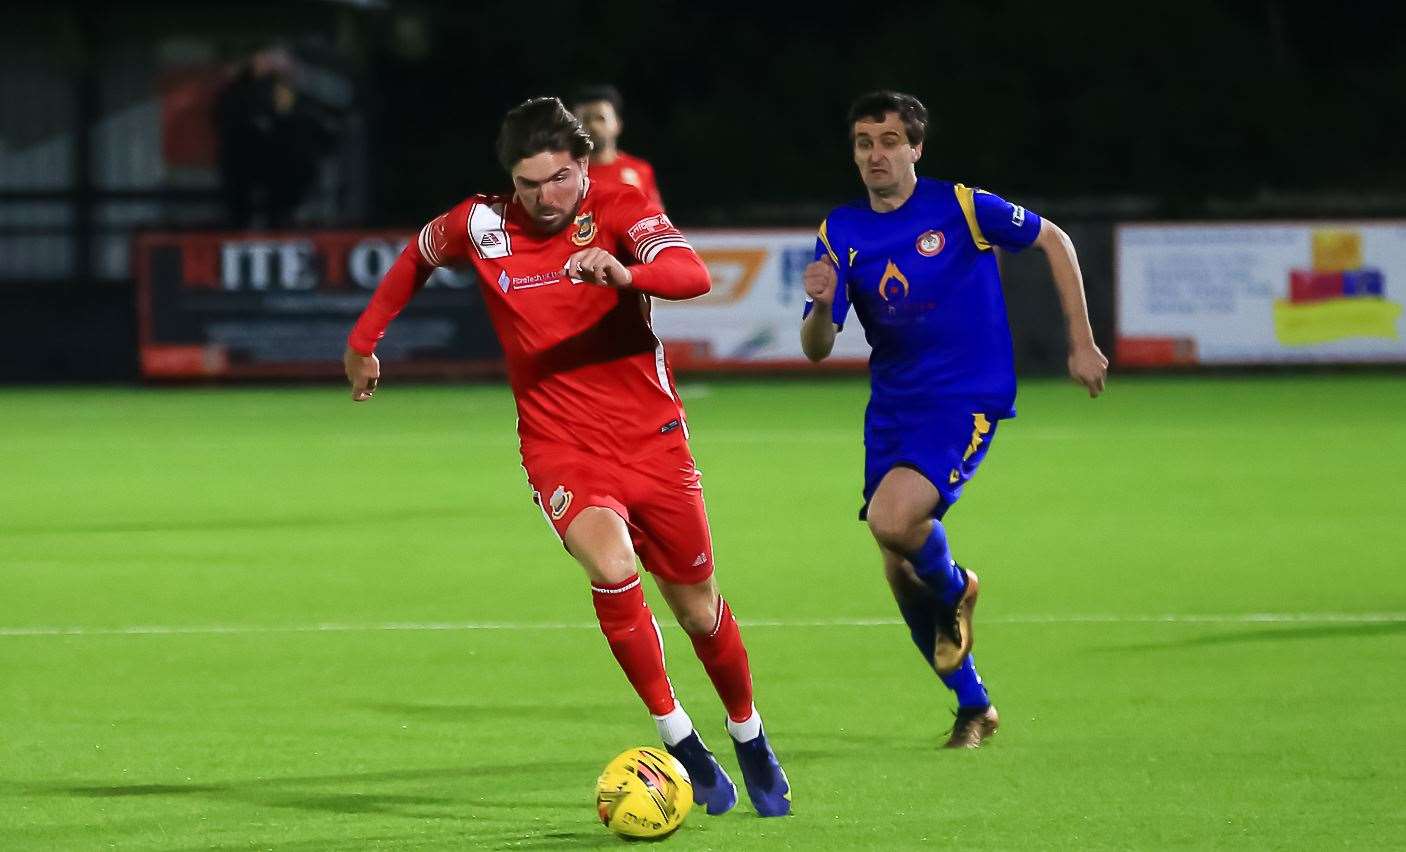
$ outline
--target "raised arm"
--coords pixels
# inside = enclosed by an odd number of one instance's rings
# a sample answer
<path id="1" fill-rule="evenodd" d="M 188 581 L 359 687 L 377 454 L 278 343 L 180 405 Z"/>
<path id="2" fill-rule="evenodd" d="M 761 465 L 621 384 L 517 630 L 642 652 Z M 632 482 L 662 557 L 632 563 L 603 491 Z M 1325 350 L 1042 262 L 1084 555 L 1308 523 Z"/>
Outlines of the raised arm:
<path id="1" fill-rule="evenodd" d="M 1066 322 L 1069 351 L 1067 365 L 1072 378 L 1087 389 L 1091 398 L 1096 397 L 1104 390 L 1109 361 L 1095 343 L 1089 319 L 1081 271 L 1073 243 L 1065 232 L 1049 219 L 1043 219 L 1035 243 L 1046 255 Z"/>
<path id="2" fill-rule="evenodd" d="M 575 253 L 567 259 L 565 271 L 568 276 L 582 281 L 620 289 L 630 288 L 651 296 L 671 300 L 685 300 L 706 294 L 711 289 L 711 279 L 707 267 L 682 234 L 659 208 L 634 189 L 626 189 L 607 210 L 604 225 L 620 235 L 624 248 L 632 257 L 618 257 L 602 248 L 591 247 Z"/>
<path id="3" fill-rule="evenodd" d="M 565 266 L 565 273 L 573 279 L 618 289 L 633 289 L 648 295 L 669 300 L 685 300 L 706 294 L 711 288 L 711 279 L 707 267 L 690 246 L 684 246 L 661 252 L 650 261 L 628 266 L 606 250 L 599 248 L 590 248 L 579 251 L 570 256 Z"/>
<path id="4" fill-rule="evenodd" d="M 638 264 L 627 267 L 631 275 L 631 287 L 649 295 L 672 300 L 684 300 L 707 294 L 711 288 L 711 278 L 706 265 L 691 247 L 684 245 L 658 253 L 651 262 Z"/>
<path id="5" fill-rule="evenodd" d="M 837 285 L 837 274 L 834 266 L 827 258 L 812 262 L 806 267 L 803 278 L 806 295 L 811 301 L 811 308 L 803 320 L 801 330 L 801 343 L 804 354 L 814 363 L 822 362 L 832 352 L 837 330 L 832 317 L 832 308 Z"/>

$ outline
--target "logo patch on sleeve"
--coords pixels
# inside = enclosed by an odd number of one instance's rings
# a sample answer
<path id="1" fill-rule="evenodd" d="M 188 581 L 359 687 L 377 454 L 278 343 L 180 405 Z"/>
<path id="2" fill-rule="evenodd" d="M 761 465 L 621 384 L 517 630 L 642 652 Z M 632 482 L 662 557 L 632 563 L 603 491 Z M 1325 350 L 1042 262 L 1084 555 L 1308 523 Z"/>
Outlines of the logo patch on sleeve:
<path id="1" fill-rule="evenodd" d="M 505 205 L 498 203 L 493 205 L 475 204 L 471 209 L 468 222 L 469 237 L 482 259 L 497 259 L 512 255 L 511 239 L 506 230 L 505 213 Z"/>
<path id="2" fill-rule="evenodd" d="M 1026 211 L 1021 205 L 1013 205 L 1011 220 L 1012 224 L 1018 227 L 1022 226 L 1025 221 Z"/>
<path id="3" fill-rule="evenodd" d="M 629 228 L 627 233 L 630 239 L 637 242 L 651 235 L 673 230 L 673 225 L 665 214 L 661 214 L 641 219 Z"/>

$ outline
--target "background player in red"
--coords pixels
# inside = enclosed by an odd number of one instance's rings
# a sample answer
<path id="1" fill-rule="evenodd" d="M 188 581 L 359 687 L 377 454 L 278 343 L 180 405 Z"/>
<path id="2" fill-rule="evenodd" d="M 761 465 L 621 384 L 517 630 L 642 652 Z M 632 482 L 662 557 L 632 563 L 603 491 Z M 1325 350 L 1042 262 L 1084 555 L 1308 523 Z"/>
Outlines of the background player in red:
<path id="1" fill-rule="evenodd" d="M 620 150 L 617 143 L 623 128 L 622 118 L 623 100 L 618 90 L 611 85 L 592 85 L 579 88 L 572 96 L 571 109 L 590 135 L 594 146 L 589 159 L 589 177 L 598 183 L 608 182 L 625 184 L 636 187 L 650 200 L 663 210 L 663 203 L 651 164 L 643 159 Z"/>
<path id="2" fill-rule="evenodd" d="M 654 718 L 664 744 L 690 772 L 697 802 L 715 815 L 736 804 L 736 787 L 702 741 L 675 695 L 664 667 L 662 636 L 645 600 L 635 565 L 637 555 L 686 632 L 727 710 L 727 725 L 752 803 L 766 817 L 790 812 L 790 789 L 754 708 L 748 658 L 736 621 L 718 589 L 700 479 L 687 443 L 687 426 L 663 350 L 650 325 L 650 298 L 686 299 L 709 291 L 708 269 L 658 206 L 627 185 L 591 182 L 586 171 L 592 140 L 557 98 L 535 98 L 513 109 L 505 116 L 497 143 L 498 160 L 513 178 L 513 195 L 475 195 L 427 224 L 397 259 L 349 336 L 344 362 L 355 401 L 371 399 L 381 372 L 373 350 L 390 323 L 437 266 L 470 264 L 476 269 L 492 324 L 503 347 L 518 412 L 522 456 L 538 507 L 590 579 L 595 611 L 615 658 Z"/>

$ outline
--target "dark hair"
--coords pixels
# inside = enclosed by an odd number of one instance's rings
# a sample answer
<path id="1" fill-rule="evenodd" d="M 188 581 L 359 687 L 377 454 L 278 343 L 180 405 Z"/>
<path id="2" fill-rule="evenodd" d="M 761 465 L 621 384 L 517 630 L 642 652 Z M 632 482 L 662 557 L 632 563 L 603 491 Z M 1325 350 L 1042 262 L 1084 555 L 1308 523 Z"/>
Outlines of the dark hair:
<path id="1" fill-rule="evenodd" d="M 924 141 L 928 123 L 928 111 L 916 97 L 907 94 L 886 90 L 880 90 L 865 94 L 854 101 L 849 110 L 848 125 L 851 138 L 855 122 L 866 119 L 882 122 L 888 113 L 896 113 L 904 126 L 909 144 L 916 146 Z"/>
<path id="2" fill-rule="evenodd" d="M 584 104 L 601 101 L 609 102 L 618 115 L 623 111 L 623 99 L 620 92 L 615 86 L 607 84 L 594 84 L 580 86 L 572 92 L 569 102 L 570 106 L 574 110 Z"/>
<path id="3" fill-rule="evenodd" d="M 529 99 L 508 112 L 502 122 L 496 145 L 497 156 L 502 167 L 509 172 L 521 160 L 546 151 L 569 151 L 573 158 L 587 157 L 594 147 L 591 139 L 577 118 L 555 97 L 538 97 Z"/>

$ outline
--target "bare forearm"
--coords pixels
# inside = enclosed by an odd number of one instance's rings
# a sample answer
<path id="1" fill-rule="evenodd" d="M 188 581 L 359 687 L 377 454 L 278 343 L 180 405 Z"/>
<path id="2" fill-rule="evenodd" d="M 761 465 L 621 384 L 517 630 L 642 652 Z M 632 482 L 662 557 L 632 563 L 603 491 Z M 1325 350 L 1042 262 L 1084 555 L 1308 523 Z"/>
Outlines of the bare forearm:
<path id="1" fill-rule="evenodd" d="M 832 319 L 830 306 L 816 303 L 812 311 L 803 321 L 801 331 L 801 341 L 803 352 L 812 361 L 818 363 L 828 357 L 832 350 L 836 336 L 836 330 Z"/>
<path id="2" fill-rule="evenodd" d="M 1094 341 L 1088 311 L 1082 276 L 1076 251 L 1072 242 L 1062 229 L 1046 220 L 1039 238 L 1039 242 L 1046 255 L 1066 322 L 1070 347 L 1094 346 Z"/>

